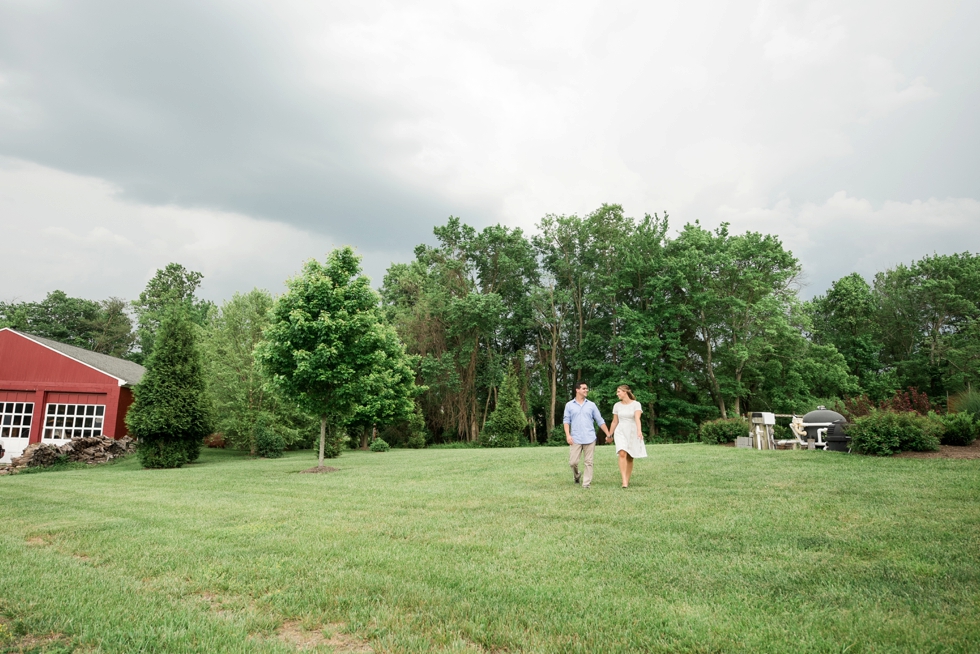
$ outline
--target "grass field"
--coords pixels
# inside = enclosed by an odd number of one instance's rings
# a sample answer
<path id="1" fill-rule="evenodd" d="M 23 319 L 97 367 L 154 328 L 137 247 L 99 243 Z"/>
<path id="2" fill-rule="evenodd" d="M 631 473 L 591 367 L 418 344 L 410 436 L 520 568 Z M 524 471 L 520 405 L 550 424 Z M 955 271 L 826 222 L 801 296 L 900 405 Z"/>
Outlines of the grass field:
<path id="1" fill-rule="evenodd" d="M 882 459 L 818 452 L 760 452 L 691 444 L 649 447 L 650 458 L 636 462 L 632 489 L 620 490 L 613 448 L 598 448 L 592 490 L 572 485 L 565 448 L 396 450 L 386 453 L 349 452 L 329 463 L 340 471 L 316 475 L 296 473 L 316 464 L 313 453 L 291 453 L 279 460 L 256 460 L 231 452 L 206 450 L 199 463 L 178 470 L 146 471 L 134 459 L 98 468 L 0 478 L 0 566 L 0 651 L 95 652 L 287 652 L 302 648 L 348 652 L 980 652 L 980 461 Z"/>

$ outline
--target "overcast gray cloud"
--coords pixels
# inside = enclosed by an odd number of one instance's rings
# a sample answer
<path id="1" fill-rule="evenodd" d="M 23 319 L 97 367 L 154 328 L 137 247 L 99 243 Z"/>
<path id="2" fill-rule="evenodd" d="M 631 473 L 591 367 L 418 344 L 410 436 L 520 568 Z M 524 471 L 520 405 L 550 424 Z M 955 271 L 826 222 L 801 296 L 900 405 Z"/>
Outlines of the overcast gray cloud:
<path id="1" fill-rule="evenodd" d="M 355 237 L 354 224 L 394 243 L 410 234 L 398 226 L 448 212 L 449 205 L 378 173 L 378 162 L 384 158 L 372 126 L 393 109 L 311 83 L 290 36 L 249 4 L 93 2 L 8 3 L 0 20 L 0 58 L 5 85 L 0 143 L 3 153 L 72 172 L 101 177 L 118 186 L 126 197 L 148 203 L 212 207 L 315 227 L 325 225 L 341 238 Z"/>
<path id="2" fill-rule="evenodd" d="M 0 0 L 0 222 L 31 244 L 4 273 L 0 296 L 36 297 L 57 286 L 88 296 L 135 295 L 153 269 L 175 259 L 206 273 L 206 294 L 219 299 L 257 283 L 274 289 L 307 256 L 319 256 L 336 242 L 358 245 L 376 282 L 391 259 L 403 259 L 451 213 L 479 226 L 498 221 L 531 229 L 544 213 L 584 213 L 604 202 L 620 202 L 634 215 L 667 209 L 676 225 L 693 220 L 776 233 L 804 260 L 813 293 L 854 267 L 865 274 L 933 251 L 979 251 L 980 135 L 975 117 L 980 104 L 979 4 L 970 2 L 588 2 L 568 3 L 184 2 L 152 3 L 32 0 Z M 59 252 L 59 266 L 31 270 L 36 243 Z M 110 266 L 123 277 L 100 276 L 100 266 Z"/>

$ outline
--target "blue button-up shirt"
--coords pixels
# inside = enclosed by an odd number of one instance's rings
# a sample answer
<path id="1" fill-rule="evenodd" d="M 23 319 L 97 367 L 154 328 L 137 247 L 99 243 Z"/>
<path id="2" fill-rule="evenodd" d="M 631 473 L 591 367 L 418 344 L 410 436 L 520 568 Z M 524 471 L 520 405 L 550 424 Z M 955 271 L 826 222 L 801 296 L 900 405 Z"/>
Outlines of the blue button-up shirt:
<path id="1" fill-rule="evenodd" d="M 565 405 L 563 423 L 570 425 L 570 432 L 574 443 L 581 444 L 589 444 L 596 441 L 595 425 L 604 426 L 605 422 L 598 409 L 596 404 L 586 399 L 580 406 L 574 398 Z"/>

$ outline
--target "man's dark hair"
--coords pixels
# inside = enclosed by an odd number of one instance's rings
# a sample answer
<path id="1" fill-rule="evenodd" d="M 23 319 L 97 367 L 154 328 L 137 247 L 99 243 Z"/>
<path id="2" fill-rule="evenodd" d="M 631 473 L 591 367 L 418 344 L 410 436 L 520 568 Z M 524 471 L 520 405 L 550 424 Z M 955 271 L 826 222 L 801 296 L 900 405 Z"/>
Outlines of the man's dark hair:
<path id="1" fill-rule="evenodd" d="M 578 389 L 583 386 L 588 386 L 587 382 L 583 381 L 580 381 L 576 382 L 573 388 L 573 392 L 577 392 Z"/>

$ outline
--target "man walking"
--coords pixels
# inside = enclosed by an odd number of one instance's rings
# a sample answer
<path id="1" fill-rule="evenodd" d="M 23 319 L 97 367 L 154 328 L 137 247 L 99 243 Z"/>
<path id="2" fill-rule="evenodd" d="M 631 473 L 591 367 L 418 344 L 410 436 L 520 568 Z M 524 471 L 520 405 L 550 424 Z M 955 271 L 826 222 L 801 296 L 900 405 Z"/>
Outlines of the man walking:
<path id="1" fill-rule="evenodd" d="M 593 461 L 596 439 L 594 424 L 598 424 L 609 438 L 610 433 L 596 405 L 587 399 L 588 385 L 580 381 L 575 384 L 575 398 L 567 403 L 564 410 L 563 424 L 567 442 L 570 446 L 570 455 L 569 464 L 572 469 L 575 483 L 581 483 L 584 488 L 590 488 L 593 472 Z M 584 472 L 580 477 L 578 463 L 584 453 Z"/>

